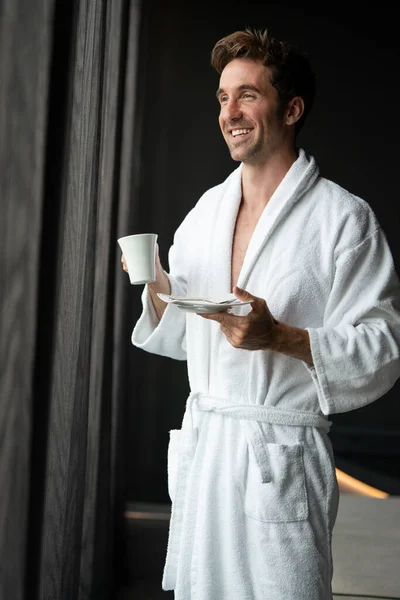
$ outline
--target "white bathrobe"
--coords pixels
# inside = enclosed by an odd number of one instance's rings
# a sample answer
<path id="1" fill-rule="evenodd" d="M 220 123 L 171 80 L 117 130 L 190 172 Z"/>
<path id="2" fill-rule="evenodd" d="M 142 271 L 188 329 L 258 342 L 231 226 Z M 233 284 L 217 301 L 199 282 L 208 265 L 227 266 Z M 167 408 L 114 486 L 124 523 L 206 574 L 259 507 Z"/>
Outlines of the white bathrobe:
<path id="1" fill-rule="evenodd" d="M 315 160 L 299 148 L 299 156 L 269 201 L 253 233 L 237 285 L 265 299 L 274 317 L 285 324 L 309 330 L 314 368 L 301 361 L 272 351 L 249 351 L 231 347 L 217 323 L 168 305 L 159 323 L 145 287 L 143 294 L 143 311 L 132 333 L 132 344 L 149 352 L 187 361 L 191 393 L 188 399 L 181 430 L 171 431 L 168 455 L 169 489 L 172 505 L 169 539 L 162 586 L 166 590 L 175 589 L 175 600 L 330 600 L 332 592 L 331 535 L 337 513 L 338 491 L 327 416 L 356 409 L 374 401 L 388 391 L 399 377 L 400 307 L 399 284 L 388 243 L 369 205 L 319 174 Z M 232 238 L 241 197 L 241 164 L 225 181 L 205 193 L 177 229 L 169 255 L 169 275 L 173 295 L 214 298 L 230 294 Z M 243 315 L 249 308 L 234 309 Z"/>

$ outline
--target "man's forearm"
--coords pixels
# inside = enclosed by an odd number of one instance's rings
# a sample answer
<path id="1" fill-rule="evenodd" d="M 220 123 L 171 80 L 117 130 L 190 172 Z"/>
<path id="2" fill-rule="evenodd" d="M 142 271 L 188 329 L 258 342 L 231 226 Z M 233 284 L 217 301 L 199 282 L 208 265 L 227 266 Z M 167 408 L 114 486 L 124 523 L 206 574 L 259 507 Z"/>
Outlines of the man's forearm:
<path id="1" fill-rule="evenodd" d="M 313 367 L 313 361 L 311 351 L 309 334 L 307 330 L 289 326 L 279 322 L 277 322 L 274 326 L 271 342 L 269 349 L 301 360 Z"/>

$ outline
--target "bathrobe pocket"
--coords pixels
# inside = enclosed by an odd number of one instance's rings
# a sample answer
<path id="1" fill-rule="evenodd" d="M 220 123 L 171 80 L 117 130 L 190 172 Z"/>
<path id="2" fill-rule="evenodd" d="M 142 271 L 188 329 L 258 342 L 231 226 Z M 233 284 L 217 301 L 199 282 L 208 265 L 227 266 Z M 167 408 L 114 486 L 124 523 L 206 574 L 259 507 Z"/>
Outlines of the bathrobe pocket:
<path id="1" fill-rule="evenodd" d="M 277 444 L 265 444 L 265 458 L 268 462 L 269 480 L 263 483 L 262 470 L 250 448 L 247 475 L 245 483 L 245 514 L 254 519 L 265 522 L 286 522 L 306 520 L 308 516 L 308 504 L 305 479 L 302 444 L 285 445 Z"/>
<path id="2" fill-rule="evenodd" d="M 178 464 L 179 460 L 180 448 L 181 430 L 170 430 L 170 435 L 168 447 L 167 460 L 168 482 L 168 491 L 172 503 L 174 501 L 177 484 L 178 470 Z"/>

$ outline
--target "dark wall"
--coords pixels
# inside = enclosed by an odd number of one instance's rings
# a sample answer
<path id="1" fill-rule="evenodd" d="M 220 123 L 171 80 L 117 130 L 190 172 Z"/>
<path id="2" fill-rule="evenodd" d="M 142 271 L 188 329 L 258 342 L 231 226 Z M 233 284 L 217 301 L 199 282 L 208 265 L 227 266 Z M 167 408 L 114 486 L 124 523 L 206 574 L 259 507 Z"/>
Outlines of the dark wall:
<path id="1" fill-rule="evenodd" d="M 149 1 L 145 3 L 140 62 L 141 128 L 141 169 L 137 176 L 141 202 L 136 215 L 134 231 L 154 231 L 158 233 L 162 261 L 167 265 L 167 252 L 175 229 L 188 211 L 207 188 L 220 182 L 237 166 L 230 158 L 217 125 L 218 107 L 215 96 L 219 78 L 210 66 L 210 52 L 216 41 L 228 33 L 246 26 L 269 26 L 275 34 L 300 45 L 309 55 L 317 74 L 318 90 L 315 106 L 298 143 L 316 157 L 323 175 L 334 180 L 370 203 L 386 232 L 397 264 L 400 260 L 397 166 L 400 125 L 396 116 L 399 45 L 394 16 L 387 8 L 380 14 L 365 11 L 352 20 L 346 10 L 315 9 L 303 3 L 301 7 L 261 2 L 232 2 L 221 4 L 206 2 L 175 2 Z M 131 500 L 166 501 L 166 450 L 169 428 L 179 428 L 188 389 L 185 364 L 147 354 L 133 347 L 129 347 L 132 365 L 129 383 L 132 394 L 127 400 L 128 472 L 128 495 Z M 383 399 L 362 409 L 333 417 L 334 431 L 344 432 L 345 442 L 359 449 L 361 437 L 375 430 L 376 454 L 385 454 L 383 433 L 389 435 L 393 446 L 394 435 L 400 431 L 399 385 L 396 385 Z M 131 322 L 127 323 L 127 338 L 140 313 L 140 291 L 125 284 L 132 303 Z M 339 451 L 344 438 L 333 435 L 335 450 Z"/>

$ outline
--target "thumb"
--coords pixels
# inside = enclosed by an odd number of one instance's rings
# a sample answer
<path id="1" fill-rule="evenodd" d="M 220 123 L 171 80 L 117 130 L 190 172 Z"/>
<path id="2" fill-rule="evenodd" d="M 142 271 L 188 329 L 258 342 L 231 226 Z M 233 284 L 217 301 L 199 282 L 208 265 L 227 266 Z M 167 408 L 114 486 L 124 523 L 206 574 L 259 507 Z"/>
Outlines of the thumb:
<path id="1" fill-rule="evenodd" d="M 258 298 L 254 296 L 247 291 L 238 287 L 239 286 L 235 286 L 233 289 L 234 294 L 239 300 L 244 301 L 254 301 Z"/>

